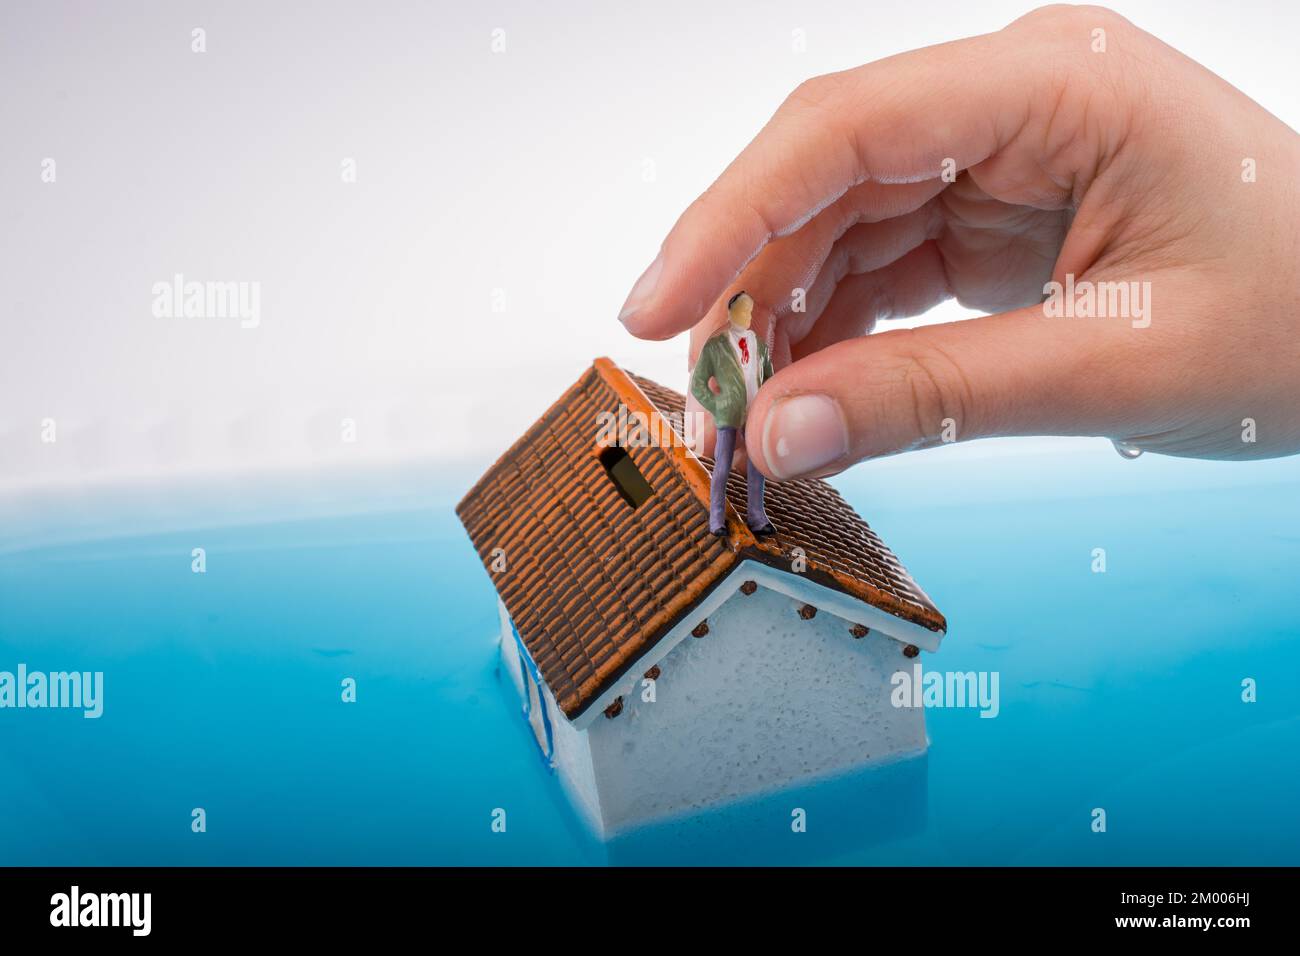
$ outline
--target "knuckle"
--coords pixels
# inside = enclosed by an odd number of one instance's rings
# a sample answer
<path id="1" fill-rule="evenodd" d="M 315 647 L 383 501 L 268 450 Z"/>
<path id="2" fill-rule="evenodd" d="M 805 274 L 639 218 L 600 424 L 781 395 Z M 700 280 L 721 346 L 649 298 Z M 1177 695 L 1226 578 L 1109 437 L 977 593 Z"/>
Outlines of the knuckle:
<path id="1" fill-rule="evenodd" d="M 786 100 L 786 106 L 803 107 L 807 106 L 818 107 L 824 105 L 827 93 L 824 81 L 824 76 L 815 76 L 800 82 L 788 96 Z"/>
<path id="2" fill-rule="evenodd" d="M 942 350 L 932 347 L 918 347 L 906 353 L 903 368 L 903 381 L 910 396 L 918 436 L 924 439 L 934 438 L 943 431 L 945 420 L 952 419 L 962 437 L 973 437 L 975 426 L 970 420 L 974 405 L 973 394 L 968 377 L 960 366 Z"/>
<path id="3" fill-rule="evenodd" d="M 801 82 L 788 96 L 785 105 L 792 108 L 819 111 L 837 110 L 837 104 L 846 85 L 846 73 L 830 73 L 812 77 Z"/>
<path id="4" fill-rule="evenodd" d="M 1113 10 L 1099 5 L 1076 5 L 1063 3 L 1042 6 L 1012 22 L 1011 27 L 1037 30 L 1049 35 L 1073 34 L 1079 31 L 1086 33 L 1099 27 L 1111 32 L 1129 27 L 1129 22 Z"/>

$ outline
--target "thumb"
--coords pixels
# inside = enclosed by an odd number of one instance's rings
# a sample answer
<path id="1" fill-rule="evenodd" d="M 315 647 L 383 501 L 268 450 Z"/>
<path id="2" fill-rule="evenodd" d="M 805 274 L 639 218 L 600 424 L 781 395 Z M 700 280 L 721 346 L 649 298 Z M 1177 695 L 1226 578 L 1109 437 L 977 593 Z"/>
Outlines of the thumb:
<path id="1" fill-rule="evenodd" d="M 1132 420 L 1133 369 L 1142 367 L 1147 337 L 1126 322 L 1046 319 L 1040 304 L 998 315 L 910 330 L 896 330 L 850 339 L 822 349 L 783 369 L 761 388 L 748 415 L 746 441 L 751 459 L 769 477 L 780 479 L 829 476 L 860 460 L 961 440 L 998 435 L 1128 435 L 1141 424 Z"/>

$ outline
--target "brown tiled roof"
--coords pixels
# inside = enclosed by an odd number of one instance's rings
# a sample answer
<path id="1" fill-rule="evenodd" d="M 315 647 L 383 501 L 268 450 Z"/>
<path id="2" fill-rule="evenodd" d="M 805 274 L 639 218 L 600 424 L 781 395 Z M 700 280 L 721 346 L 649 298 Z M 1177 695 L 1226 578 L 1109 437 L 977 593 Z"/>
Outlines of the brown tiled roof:
<path id="1" fill-rule="evenodd" d="M 626 501 L 601 464 L 598 440 L 602 412 L 644 415 L 654 434 L 667 435 L 670 422 L 680 430 L 683 395 L 625 372 L 602 357 L 487 471 L 456 508 L 483 563 L 490 569 L 499 554 L 505 570 L 488 571 L 521 638 L 565 715 L 573 719 L 618 680 L 741 561 L 751 558 L 788 571 L 794 547 L 803 549 L 807 567 L 804 576 L 936 632 L 947 629 L 944 618 L 880 539 L 831 486 L 820 480 L 769 482 L 764 506 L 779 534 L 757 540 L 742 521 L 746 488 L 743 472 L 733 472 L 729 483 L 728 536 L 709 535 L 707 509 L 711 460 L 696 456 L 682 444 L 630 444 L 625 450 L 654 492 L 635 509 Z"/>

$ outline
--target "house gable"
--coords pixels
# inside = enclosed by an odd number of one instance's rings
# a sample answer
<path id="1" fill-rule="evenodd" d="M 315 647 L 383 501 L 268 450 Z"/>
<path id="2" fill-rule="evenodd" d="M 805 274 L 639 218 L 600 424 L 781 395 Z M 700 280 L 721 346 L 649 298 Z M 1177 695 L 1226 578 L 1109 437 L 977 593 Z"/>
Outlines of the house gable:
<path id="1" fill-rule="evenodd" d="M 759 589 L 775 592 L 797 605 L 813 608 L 819 617 L 834 617 L 846 633 L 852 634 L 855 627 L 871 634 L 890 639 L 901 647 L 911 645 L 920 650 L 938 651 L 943 634 L 895 617 L 880 609 L 802 576 L 750 559 L 740 562 L 707 596 L 634 662 L 625 675 L 606 688 L 572 723 L 580 730 L 589 727 L 619 698 L 635 695 L 645 673 L 659 664 L 681 643 L 698 638 L 696 633 L 703 624 L 706 638 L 709 621 L 733 600 L 752 595 Z M 790 632 L 797 633 L 799 625 L 793 625 Z"/>
<path id="2" fill-rule="evenodd" d="M 624 372 L 607 359 L 600 359 L 495 463 L 456 508 L 530 656 L 566 718 L 582 716 L 637 667 L 651 649 L 696 610 L 741 562 L 749 560 L 786 572 L 798 562 L 803 578 L 930 635 L 935 646 L 946 626 L 944 619 L 883 543 L 831 486 L 818 480 L 770 483 L 766 510 L 780 532 L 774 539 L 756 539 L 743 522 L 744 475 L 730 476 L 727 536 L 719 538 L 708 533 L 707 506 L 711 462 L 688 451 L 677 430 L 685 406 L 682 395 Z M 614 456 L 601 437 L 609 415 L 639 417 L 661 441 L 625 443 Z"/>
<path id="3" fill-rule="evenodd" d="M 808 780 L 917 755 L 926 749 L 925 718 L 922 708 L 896 708 L 890 698 L 891 676 L 912 666 L 899 643 L 873 631 L 858 637 L 841 618 L 823 611 L 810 618 L 801 614 L 802 602 L 760 584 L 752 593 L 734 589 L 708 616 L 708 630 L 698 637 L 687 636 L 657 661 L 653 686 L 639 680 L 614 718 L 597 717 L 586 729 L 605 836 L 615 835 L 632 826 Z M 750 563 L 739 574 L 757 569 Z M 667 641 L 655 645 L 656 656 Z"/>

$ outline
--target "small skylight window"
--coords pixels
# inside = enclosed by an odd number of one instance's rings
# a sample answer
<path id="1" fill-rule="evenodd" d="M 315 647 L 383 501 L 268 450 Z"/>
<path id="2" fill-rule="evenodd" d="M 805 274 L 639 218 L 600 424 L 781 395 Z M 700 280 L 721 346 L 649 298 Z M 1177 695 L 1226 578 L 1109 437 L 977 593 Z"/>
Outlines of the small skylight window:
<path id="1" fill-rule="evenodd" d="M 634 509 L 643 504 L 653 493 L 653 489 L 637 467 L 634 461 L 622 447 L 614 446 L 602 450 L 599 457 L 600 462 L 609 478 L 626 502 Z"/>

